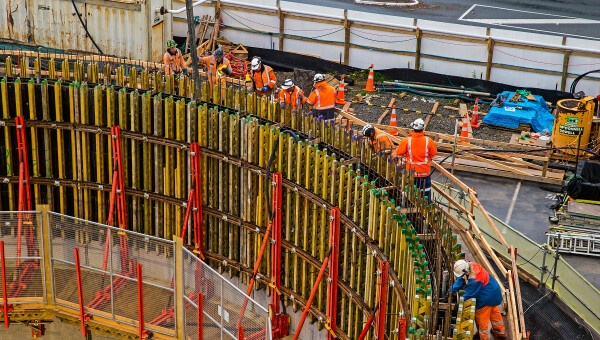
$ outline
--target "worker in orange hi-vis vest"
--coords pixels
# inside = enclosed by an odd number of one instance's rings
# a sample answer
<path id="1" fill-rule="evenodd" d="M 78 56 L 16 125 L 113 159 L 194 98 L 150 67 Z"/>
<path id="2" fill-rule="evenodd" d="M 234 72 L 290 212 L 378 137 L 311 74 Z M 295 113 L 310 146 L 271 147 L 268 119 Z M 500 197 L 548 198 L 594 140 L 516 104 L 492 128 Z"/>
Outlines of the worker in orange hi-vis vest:
<path id="1" fill-rule="evenodd" d="M 224 52 L 220 45 L 213 53 L 211 56 L 207 56 L 199 59 L 199 66 L 203 67 L 207 73 L 210 86 L 208 92 L 210 97 L 212 97 L 212 92 L 214 85 L 218 82 L 220 82 L 222 94 L 226 92 L 226 76 L 231 75 L 231 70 L 230 61 L 224 57 Z"/>
<path id="2" fill-rule="evenodd" d="M 273 93 L 274 89 L 276 88 L 276 82 L 277 80 L 273 70 L 270 66 L 264 65 L 260 57 L 254 57 L 251 62 L 251 80 L 253 81 L 254 89 L 258 95 L 265 95 Z"/>
<path id="3" fill-rule="evenodd" d="M 382 153 L 389 154 L 394 150 L 394 145 L 387 134 L 369 124 L 363 126 L 362 135 L 366 137 L 369 145 L 375 153 Z"/>
<path id="4" fill-rule="evenodd" d="M 310 94 L 307 100 L 307 103 L 313 106 L 312 115 L 315 117 L 323 116 L 323 119 L 330 120 L 335 118 L 335 105 L 336 91 L 332 86 L 328 85 L 323 74 L 316 74 L 314 77 L 314 90 Z"/>
<path id="5" fill-rule="evenodd" d="M 305 104 L 307 100 L 303 92 L 299 87 L 294 84 L 292 79 L 286 79 L 283 83 L 282 88 L 279 93 L 279 101 L 281 109 L 291 108 L 292 112 L 296 111 L 298 106 Z"/>
<path id="6" fill-rule="evenodd" d="M 425 124 L 423 120 L 419 118 L 414 121 L 411 125 L 413 132 L 406 138 L 402 140 L 396 149 L 395 156 L 406 156 L 407 162 L 407 170 L 414 170 L 415 176 L 415 184 L 421 189 L 431 202 L 431 174 L 430 163 L 432 159 L 437 153 L 437 147 L 434 141 L 430 138 L 424 135 L 424 128 Z"/>
<path id="7" fill-rule="evenodd" d="M 173 73 L 176 75 L 179 75 L 187 73 L 187 69 L 185 64 L 183 58 L 181 51 L 177 47 L 175 40 L 169 40 L 167 43 L 167 50 L 163 57 L 163 62 L 165 65 L 165 75 L 169 75 Z"/>

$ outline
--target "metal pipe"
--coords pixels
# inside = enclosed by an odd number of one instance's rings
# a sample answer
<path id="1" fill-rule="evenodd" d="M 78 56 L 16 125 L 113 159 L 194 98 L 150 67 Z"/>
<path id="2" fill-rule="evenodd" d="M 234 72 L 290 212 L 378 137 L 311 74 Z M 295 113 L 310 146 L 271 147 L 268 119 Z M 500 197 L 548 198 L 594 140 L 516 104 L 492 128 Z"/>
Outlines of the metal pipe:
<path id="1" fill-rule="evenodd" d="M 448 88 L 436 86 L 421 85 L 409 83 L 404 83 L 396 80 L 392 82 L 388 81 L 383 82 L 384 85 L 390 85 L 401 86 L 409 88 L 414 88 L 426 90 L 445 92 L 454 93 L 465 94 L 469 94 L 477 96 L 492 97 L 492 94 L 483 92 L 463 90 L 460 89 Z"/>
<path id="2" fill-rule="evenodd" d="M 198 332 L 197 339 L 199 340 L 203 340 L 203 293 L 198 293 L 198 305 L 197 322 Z"/>
<path id="3" fill-rule="evenodd" d="M 319 287 L 320 280 L 322 279 L 325 270 L 327 266 L 329 260 L 329 256 L 333 248 L 330 248 L 325 256 L 324 260 L 318 275 L 314 284 L 310 295 L 305 307 L 301 318 L 296 331 L 294 335 L 293 340 L 297 340 L 298 338 L 306 318 L 307 317 L 313 300 Z"/>
<path id="4" fill-rule="evenodd" d="M 137 272 L 138 294 L 138 306 L 139 328 L 139 335 L 140 339 L 144 339 L 146 332 L 144 328 L 145 327 L 144 320 L 144 316 L 143 295 L 143 291 L 142 268 L 142 264 L 138 262 L 137 267 Z"/>
<path id="5" fill-rule="evenodd" d="M 553 271 L 553 275 L 551 289 L 554 290 L 556 278 L 557 266 L 558 260 L 560 256 L 559 251 L 560 245 L 561 247 L 560 241 L 561 243 L 560 234 L 558 234 L 558 241 L 557 246 L 555 249 L 555 258 Z"/>
<path id="6" fill-rule="evenodd" d="M 183 12 L 187 10 L 188 6 L 186 5 L 185 7 L 178 9 L 175 10 L 171 9 L 167 9 L 163 7 L 155 9 L 155 13 L 164 15 L 165 14 L 169 13 L 174 14 L 178 14 Z M 191 7 L 195 7 L 196 6 L 204 3 L 210 0 L 199 0 L 192 4 Z"/>

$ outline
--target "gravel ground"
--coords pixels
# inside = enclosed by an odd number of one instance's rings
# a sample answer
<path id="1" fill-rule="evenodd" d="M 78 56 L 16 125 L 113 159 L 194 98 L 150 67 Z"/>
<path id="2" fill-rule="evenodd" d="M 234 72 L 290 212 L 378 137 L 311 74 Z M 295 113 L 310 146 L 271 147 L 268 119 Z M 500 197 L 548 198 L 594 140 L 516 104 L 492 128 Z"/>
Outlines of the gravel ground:
<path id="1" fill-rule="evenodd" d="M 346 100 L 352 99 L 355 95 L 360 93 L 371 97 L 363 98 L 363 104 L 366 98 L 373 106 L 357 103 L 353 103 L 351 107 L 358 118 L 369 123 L 375 123 L 385 110 L 382 106 L 388 106 L 392 98 L 396 98 L 395 104 L 397 108 L 397 123 L 398 127 L 408 127 L 415 119 L 420 118 L 425 119 L 428 115 L 403 111 L 404 108 L 429 113 L 432 109 L 436 100 L 441 101 L 435 114 L 440 114 L 443 116 L 432 116 L 426 130 L 441 133 L 449 134 L 453 135 L 455 130 L 455 123 L 458 115 L 458 111 L 444 108 L 444 106 L 458 107 L 459 103 L 455 104 L 453 100 L 426 98 L 409 94 L 405 95 L 403 98 L 399 98 L 398 93 L 367 93 L 360 90 L 365 87 L 364 81 L 357 81 L 355 86 L 345 86 Z M 484 139 L 503 142 L 509 142 L 513 132 L 508 130 L 500 129 L 485 125 L 481 125 L 480 128 L 473 129 L 473 134 L 474 138 Z M 287 78 L 293 77 L 293 72 L 277 72 L 278 83 Z M 479 105 L 479 112 L 488 112 L 490 106 L 486 105 Z M 391 114 L 388 113 L 381 124 L 389 124 Z M 473 103 L 467 103 L 468 109 L 472 111 Z"/>

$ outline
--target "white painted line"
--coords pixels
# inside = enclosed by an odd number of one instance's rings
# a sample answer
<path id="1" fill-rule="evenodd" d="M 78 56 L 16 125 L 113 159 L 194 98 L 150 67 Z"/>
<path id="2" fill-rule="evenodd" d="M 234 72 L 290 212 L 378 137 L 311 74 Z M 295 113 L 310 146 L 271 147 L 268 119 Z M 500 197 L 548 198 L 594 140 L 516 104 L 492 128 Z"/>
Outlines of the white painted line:
<path id="1" fill-rule="evenodd" d="M 477 22 L 487 24 L 503 25 L 506 24 L 569 24 L 600 24 L 600 21 L 585 19 L 572 18 L 554 19 L 550 18 L 546 19 L 512 19 L 506 18 L 508 19 L 461 19 L 464 21 Z"/>
<path id="2" fill-rule="evenodd" d="M 509 207 L 505 221 L 505 224 L 509 225 L 510 219 L 511 219 L 514 208 L 520 189 L 522 181 L 522 180 L 518 182 L 514 192 L 513 195 L 511 203 Z"/>
<path id="3" fill-rule="evenodd" d="M 458 20 L 463 20 L 463 17 L 467 15 L 474 7 L 478 6 L 478 4 L 473 4 L 472 6 L 459 17 Z"/>
<path id="4" fill-rule="evenodd" d="M 549 16 L 559 17 L 566 18 L 577 19 L 576 17 L 572 17 L 559 15 L 545 13 L 539 12 L 528 11 L 501 7 L 485 5 L 480 5 L 476 4 L 476 6 L 490 8 L 503 10 L 510 11 L 525 13 L 535 14 Z"/>
<path id="5" fill-rule="evenodd" d="M 355 3 L 360 4 L 370 5 L 374 5 L 390 7 L 403 7 L 414 6 L 419 4 L 419 0 L 412 0 L 412 2 L 408 3 L 394 3 L 377 1 L 361 0 L 355 0 Z"/>

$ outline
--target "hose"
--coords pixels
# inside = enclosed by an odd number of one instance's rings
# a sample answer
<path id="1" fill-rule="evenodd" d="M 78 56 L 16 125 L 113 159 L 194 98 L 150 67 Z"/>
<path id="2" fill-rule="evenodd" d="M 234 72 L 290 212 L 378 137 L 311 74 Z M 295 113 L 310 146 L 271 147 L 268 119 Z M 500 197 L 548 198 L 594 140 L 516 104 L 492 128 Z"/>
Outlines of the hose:
<path id="1" fill-rule="evenodd" d="M 96 43 L 95 41 L 89 32 L 85 23 L 84 23 L 82 18 L 75 4 L 74 0 L 71 0 L 73 6 L 81 24 L 83 27 L 87 35 L 90 39 L 96 48 L 100 53 L 100 54 L 104 54 L 103 52 Z"/>
<path id="2" fill-rule="evenodd" d="M 265 179 L 265 195 L 267 203 L 267 209 L 269 221 L 273 221 L 275 213 L 272 209 L 272 206 L 269 193 L 270 191 L 270 184 L 269 180 L 270 176 L 270 169 L 278 146 L 279 140 L 279 136 L 274 143 L 270 157 L 266 168 Z M 296 133 L 290 130 L 284 130 L 280 132 L 284 134 L 290 134 L 298 143 L 299 139 Z"/>
<path id="3" fill-rule="evenodd" d="M 573 94 L 575 94 L 576 87 L 579 81 L 587 75 L 591 73 L 595 73 L 600 72 L 600 69 L 596 69 L 598 70 L 594 70 L 586 72 L 580 75 L 574 79 L 572 83 L 570 88 L 570 92 Z"/>
<path id="4" fill-rule="evenodd" d="M 427 97 L 435 98 L 452 99 L 459 99 L 471 102 L 475 102 L 475 99 L 465 96 L 461 94 L 453 95 L 446 95 L 440 94 L 424 91 L 420 91 L 412 89 L 399 86 L 390 87 L 386 88 L 384 84 L 383 86 L 377 88 L 383 90 L 383 92 L 388 92 L 403 91 L 408 92 L 422 96 Z M 479 100 L 479 103 L 487 105 L 491 104 L 491 102 Z M 387 91 L 391 89 L 393 91 Z"/>

